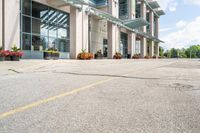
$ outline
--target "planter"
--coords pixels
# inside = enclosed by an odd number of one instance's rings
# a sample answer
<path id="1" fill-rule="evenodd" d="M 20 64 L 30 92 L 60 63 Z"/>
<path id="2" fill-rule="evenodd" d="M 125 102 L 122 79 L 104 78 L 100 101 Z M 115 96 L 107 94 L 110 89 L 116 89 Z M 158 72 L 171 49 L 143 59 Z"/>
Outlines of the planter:
<path id="1" fill-rule="evenodd" d="M 150 59 L 150 56 L 146 56 L 143 58 L 147 59 Z"/>
<path id="2" fill-rule="evenodd" d="M 103 55 L 100 53 L 96 53 L 95 55 L 95 59 L 103 59 Z"/>
<path id="3" fill-rule="evenodd" d="M 113 59 L 121 59 L 122 57 L 121 53 L 116 52 L 114 56 L 113 55 Z"/>
<path id="4" fill-rule="evenodd" d="M 5 61 L 11 61 L 11 56 L 5 56 Z"/>
<path id="5" fill-rule="evenodd" d="M 0 56 L 0 61 L 4 61 L 5 59 L 5 57 L 4 56 Z"/>
<path id="6" fill-rule="evenodd" d="M 44 52 L 43 57 L 45 60 L 51 60 L 51 59 L 55 60 L 59 59 L 59 53 L 48 52 Z"/>
<path id="7" fill-rule="evenodd" d="M 131 57 L 134 59 L 139 59 L 141 57 Z"/>
<path id="8" fill-rule="evenodd" d="M 77 57 L 77 59 L 82 60 L 89 60 L 94 58 L 94 55 L 91 53 L 83 52 L 85 53 L 79 53 Z"/>
<path id="9" fill-rule="evenodd" d="M 20 57 L 18 56 L 11 56 L 11 61 L 19 61 L 20 59 Z"/>
<path id="10" fill-rule="evenodd" d="M 59 58 L 59 53 L 53 53 L 52 52 L 51 57 L 53 60 L 58 60 Z"/>
<path id="11" fill-rule="evenodd" d="M 51 53 L 49 52 L 44 52 L 43 54 L 43 58 L 46 60 L 50 60 L 51 58 Z"/>

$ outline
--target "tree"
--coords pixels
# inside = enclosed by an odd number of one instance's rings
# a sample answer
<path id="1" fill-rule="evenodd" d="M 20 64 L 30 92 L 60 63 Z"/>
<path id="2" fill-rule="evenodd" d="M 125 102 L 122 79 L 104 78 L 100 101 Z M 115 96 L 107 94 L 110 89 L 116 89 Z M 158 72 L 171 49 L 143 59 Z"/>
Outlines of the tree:
<path id="1" fill-rule="evenodd" d="M 164 57 L 164 50 L 160 45 L 159 47 L 159 55 L 160 57 Z"/>
<path id="2" fill-rule="evenodd" d="M 188 58 L 200 58 L 200 45 L 192 45 L 194 46 L 190 46 L 185 52 Z"/>

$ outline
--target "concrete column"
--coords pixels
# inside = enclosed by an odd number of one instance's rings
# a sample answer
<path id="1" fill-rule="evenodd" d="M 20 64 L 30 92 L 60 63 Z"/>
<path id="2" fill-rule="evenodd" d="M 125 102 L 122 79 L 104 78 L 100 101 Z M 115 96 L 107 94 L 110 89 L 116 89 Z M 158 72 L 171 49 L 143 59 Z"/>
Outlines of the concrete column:
<path id="1" fill-rule="evenodd" d="M 155 20 L 156 20 L 156 28 L 155 26 L 156 30 L 155 36 L 158 38 L 159 36 L 159 18 L 157 16 Z"/>
<path id="2" fill-rule="evenodd" d="M 154 35 L 154 15 L 153 11 L 150 11 L 150 33 L 153 37 Z"/>
<path id="3" fill-rule="evenodd" d="M 151 41 L 149 47 L 149 56 L 153 57 L 154 55 L 154 41 Z"/>
<path id="4" fill-rule="evenodd" d="M 1 0 L 0 3 L 0 47 L 4 46 L 3 45 L 2 36 L 3 38 L 2 33 L 3 33 L 2 24 L 2 20 L 3 22 L 2 17 L 3 15 L 2 14 L 3 12 L 2 11 L 3 7 L 2 9 L 2 4 L 3 0 Z"/>
<path id="5" fill-rule="evenodd" d="M 20 47 L 20 1 L 18 0 L 5 0 L 5 15 L 6 13 L 5 17 L 5 21 L 4 19 L 5 24 L 4 29 L 5 27 L 5 44 L 4 42 L 5 48 L 6 50 L 10 50 L 11 48 L 14 44 L 18 47 Z M 1 8 L 0 10 L 2 10 Z"/>
<path id="6" fill-rule="evenodd" d="M 156 56 L 159 57 L 159 43 L 157 43 L 156 46 Z"/>
<path id="7" fill-rule="evenodd" d="M 120 37 L 120 33 L 119 29 L 117 25 L 113 25 L 112 23 L 108 22 L 108 58 L 112 59 L 115 53 L 118 52 L 119 52 L 119 47 Z"/>
<path id="8" fill-rule="evenodd" d="M 115 53 L 115 52 L 119 52 L 120 35 L 120 31 L 118 26 L 113 24 L 109 22 L 108 23 L 108 28 L 107 26 L 108 30 L 108 58 L 112 59 Z M 113 15 L 113 16 L 118 18 L 119 16 L 119 5 L 118 0 L 109 0 L 109 8 L 108 6 L 109 13 Z"/>
<path id="9" fill-rule="evenodd" d="M 141 1 L 141 12 L 140 10 L 141 14 L 141 19 L 142 17 L 145 21 L 146 19 L 147 10 L 146 5 L 144 1 Z M 143 32 L 146 32 L 147 30 L 146 26 L 143 26 L 142 29 Z"/>
<path id="10" fill-rule="evenodd" d="M 78 52 L 79 54 L 82 50 L 86 50 L 87 53 L 88 51 L 88 16 L 85 12 L 84 9 L 88 7 L 87 6 L 83 6 L 83 9 L 81 10 L 74 8 L 76 7 L 71 7 L 70 10 L 70 43 L 70 58 L 75 59 L 77 58 Z"/>
<path id="11" fill-rule="evenodd" d="M 142 57 L 146 56 L 147 45 L 146 47 L 146 45 L 147 41 L 145 37 L 142 37 L 141 42 L 141 55 Z M 140 10 L 141 14 L 141 17 L 146 20 L 146 14 L 147 10 L 146 5 L 144 1 L 141 1 L 141 12 Z M 142 28 L 142 32 L 145 32 L 145 34 L 147 30 L 146 26 L 143 26 Z"/>
<path id="12" fill-rule="evenodd" d="M 132 57 L 135 53 L 135 49 L 136 39 L 136 35 L 133 33 L 128 33 L 128 54 L 132 55 L 130 56 Z"/>
<path id="13" fill-rule="evenodd" d="M 144 36 L 141 40 L 141 49 L 140 47 L 141 56 L 144 57 L 147 55 L 147 51 L 146 53 L 147 49 L 147 43 L 146 45 L 147 41 L 145 37 Z"/>

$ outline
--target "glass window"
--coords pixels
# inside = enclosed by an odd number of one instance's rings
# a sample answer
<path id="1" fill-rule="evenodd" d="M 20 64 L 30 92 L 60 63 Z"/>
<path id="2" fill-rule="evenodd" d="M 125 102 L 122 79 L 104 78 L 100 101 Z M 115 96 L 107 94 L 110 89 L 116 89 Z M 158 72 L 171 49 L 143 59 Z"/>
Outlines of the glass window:
<path id="1" fill-rule="evenodd" d="M 48 23 L 44 21 L 38 20 L 40 19 L 34 19 L 33 17 L 32 22 L 32 33 L 36 34 L 45 35 L 43 36 L 48 36 Z"/>
<path id="2" fill-rule="evenodd" d="M 21 33 L 22 37 L 21 43 L 22 41 L 22 46 L 23 50 L 33 50 L 40 51 L 44 50 L 49 47 L 55 47 L 59 49 L 60 51 L 65 52 L 69 52 L 69 39 L 70 29 L 69 25 L 70 23 L 69 18 L 70 18 L 68 13 L 63 12 L 50 7 L 43 5 L 31 0 L 23 0 L 21 1 L 22 5 L 22 10 L 21 14 L 22 18 L 22 22 L 20 22 L 22 31 Z"/>
<path id="3" fill-rule="evenodd" d="M 32 2 L 32 16 L 43 20 L 48 18 L 48 7 L 41 4 L 35 3 L 37 2 Z"/>
<path id="4" fill-rule="evenodd" d="M 22 22 L 23 20 L 23 24 L 22 31 L 24 32 L 31 33 L 31 21 L 30 17 L 23 16 L 22 20 L 23 18 Z"/>
<path id="5" fill-rule="evenodd" d="M 31 15 L 31 0 L 22 0 L 22 13 L 26 15 Z"/>
<path id="6" fill-rule="evenodd" d="M 43 46 L 43 50 L 46 50 L 47 49 L 48 41 L 48 37 L 41 37 L 41 45 Z"/>
<path id="7" fill-rule="evenodd" d="M 31 50 L 31 35 L 27 34 L 22 34 L 22 49 L 25 50 Z"/>
<path id="8" fill-rule="evenodd" d="M 68 52 L 69 51 L 68 44 L 69 46 L 69 42 L 67 40 L 63 39 L 57 39 L 57 47 L 59 51 L 64 52 Z"/>
<path id="9" fill-rule="evenodd" d="M 51 37 L 50 36 L 49 41 L 48 47 L 52 47 L 57 48 L 56 46 L 57 40 L 56 38 Z"/>
<path id="10" fill-rule="evenodd" d="M 58 28 L 58 38 L 65 39 L 67 39 L 67 28 L 59 27 Z"/>
<path id="11" fill-rule="evenodd" d="M 52 37 L 57 37 L 57 28 L 54 24 L 50 23 L 49 24 L 48 28 L 49 30 L 49 36 Z"/>
<path id="12" fill-rule="evenodd" d="M 57 23 L 57 18 L 58 12 L 55 10 L 51 8 L 49 10 L 49 14 L 48 21 L 52 23 Z"/>
<path id="13" fill-rule="evenodd" d="M 40 36 L 34 35 L 32 37 L 32 42 L 33 50 L 37 51 L 41 51 L 45 50 L 48 43 L 48 39 L 49 38 Z"/>

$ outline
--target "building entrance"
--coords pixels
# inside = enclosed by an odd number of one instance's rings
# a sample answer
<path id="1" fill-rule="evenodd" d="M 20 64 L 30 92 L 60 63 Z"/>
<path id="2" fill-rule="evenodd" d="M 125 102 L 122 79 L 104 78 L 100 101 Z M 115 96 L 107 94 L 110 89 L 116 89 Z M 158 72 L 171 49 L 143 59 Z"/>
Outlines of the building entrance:
<path id="1" fill-rule="evenodd" d="M 128 34 L 121 32 L 121 36 L 120 47 L 120 51 L 122 55 L 123 58 L 127 58 L 128 54 Z"/>

